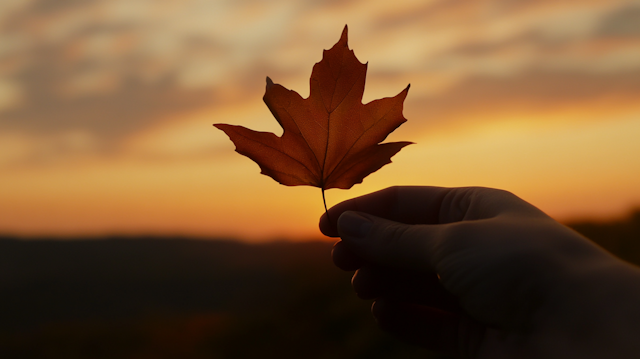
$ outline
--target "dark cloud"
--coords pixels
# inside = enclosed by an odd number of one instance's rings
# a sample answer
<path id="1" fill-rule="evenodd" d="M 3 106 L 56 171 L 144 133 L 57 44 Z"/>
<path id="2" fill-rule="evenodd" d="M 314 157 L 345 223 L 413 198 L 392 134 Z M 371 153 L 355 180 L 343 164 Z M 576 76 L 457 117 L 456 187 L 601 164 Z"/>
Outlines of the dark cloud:
<path id="1" fill-rule="evenodd" d="M 155 63 L 166 61 L 160 56 L 137 51 L 142 44 L 136 42 L 145 24 L 123 21 L 81 22 L 66 33 L 63 39 L 52 41 L 45 39 L 33 30 L 34 25 L 54 21 L 57 13 L 63 13 L 69 10 L 77 10 L 100 1 L 66 1 L 38 1 L 20 10 L 8 21 L 0 24 L 0 35 L 18 33 L 28 37 L 19 50 L 11 52 L 0 58 L 0 75 L 18 86 L 21 94 L 21 102 L 0 112 L 0 131 L 9 130 L 38 134 L 81 130 L 105 139 L 117 139 L 167 118 L 185 112 L 216 105 L 224 89 L 215 88 L 214 84 L 197 88 L 186 87 L 180 83 L 178 71 L 184 64 L 179 57 L 200 56 L 218 56 L 226 50 L 212 39 L 191 34 L 185 36 L 178 59 L 168 63 L 161 70 L 149 70 Z M 109 47 L 98 49 L 98 53 L 84 52 L 83 48 L 97 38 L 98 44 L 104 38 L 116 44 L 113 50 Z M 88 81 L 90 89 L 83 91 L 82 85 L 74 87 L 74 81 Z M 117 48 L 131 39 L 135 42 L 126 49 Z M 234 86 L 242 88 L 244 79 L 239 79 Z M 151 78 L 144 74 L 153 71 Z M 15 63 L 24 64 L 16 67 Z"/>
<path id="2" fill-rule="evenodd" d="M 29 73 L 26 80 L 28 97 L 23 105 L 5 112 L 0 116 L 0 128 L 7 130 L 17 130 L 35 133 L 57 132 L 65 130 L 86 130 L 102 137 L 117 137 L 133 132 L 169 116 L 189 110 L 214 104 L 214 92 L 210 90 L 183 90 L 176 87 L 171 78 L 152 84 L 144 83 L 134 78 L 125 79 L 119 90 L 99 95 L 90 95 L 71 98 L 62 98 L 41 81 L 38 71 Z"/>
<path id="3" fill-rule="evenodd" d="M 32 2 L 27 10 L 28 13 L 35 15 L 46 15 L 61 11 L 65 11 L 71 9 L 78 9 L 84 6 L 89 6 L 97 2 L 104 1 L 102 0 L 57 0 L 53 1 L 49 0 L 37 0 Z"/>
<path id="4" fill-rule="evenodd" d="M 406 25 L 418 22 L 433 25 L 438 20 L 440 16 L 445 16 L 453 12 L 457 12 L 461 9 L 473 6 L 473 2 L 462 0 L 443 0 L 432 3 L 423 5 L 409 12 L 397 13 L 392 13 L 386 14 L 377 19 L 376 23 L 376 27 L 380 30 Z"/>
<path id="5" fill-rule="evenodd" d="M 463 25 L 470 20 L 489 21 L 497 17 L 508 16 L 512 15 L 516 13 L 523 12 L 550 5 L 554 5 L 554 1 L 550 0 L 479 0 L 475 1 L 459 0 L 439 0 L 441 1 L 431 2 L 418 7 L 408 12 L 386 14 L 377 19 L 376 26 L 381 30 L 415 23 L 419 23 L 429 27 L 438 26 L 451 27 Z"/>
<path id="6" fill-rule="evenodd" d="M 482 56 L 490 54 L 499 53 L 503 51 L 518 47 L 524 44 L 532 44 L 537 47 L 546 47 L 550 45 L 540 33 L 535 31 L 528 31 L 505 39 L 494 41 L 469 41 L 456 46 L 443 55 L 447 56 L 454 55 L 454 56 L 471 57 Z"/>
<path id="7" fill-rule="evenodd" d="M 597 31 L 596 35 L 608 37 L 640 37 L 640 6 L 629 6 L 620 9 L 610 14 L 603 19 Z"/>
<path id="8" fill-rule="evenodd" d="M 476 76 L 467 78 L 445 92 L 434 96 L 418 98 L 407 97 L 407 108 L 427 117 L 428 121 L 421 122 L 426 125 L 451 123 L 462 119 L 468 120 L 476 114 L 478 119 L 485 120 L 492 114 L 507 114 L 517 117 L 519 113 L 524 116 L 546 114 L 565 109 L 588 112 L 595 105 L 607 101 L 612 110 L 633 108 L 640 111 L 640 104 L 637 100 L 640 96 L 640 70 L 631 72 L 612 74 L 601 74 L 581 72 L 558 72 L 537 70 L 506 78 L 502 77 Z"/>
<path id="9" fill-rule="evenodd" d="M 13 80 L 19 83 L 24 93 L 24 98 L 19 106 L 0 112 L 0 130 L 13 130 L 37 134 L 63 132 L 67 130 L 83 130 L 105 139 L 117 139 L 153 125 L 160 121 L 194 110 L 213 107 L 230 98 L 226 94 L 230 89 L 240 98 L 254 98 L 259 102 L 264 90 L 264 78 L 269 75 L 282 82 L 292 75 L 288 72 L 263 65 L 258 65 L 243 73 L 239 73 L 231 82 L 195 88 L 183 87 L 173 71 L 152 80 L 143 79 L 139 72 L 144 71 L 145 59 L 131 58 L 120 63 L 102 68 L 102 59 L 85 59 L 73 64 L 64 59 L 64 48 L 43 46 L 31 52 L 34 59 L 31 65 L 13 76 Z M 112 89 L 69 95 L 60 90 L 69 80 L 83 71 L 99 73 L 113 78 L 116 83 Z M 185 53 L 211 52 L 215 46 L 205 38 L 191 37 L 185 44 Z"/>
<path id="10" fill-rule="evenodd" d="M 116 144 L 117 140 L 167 119 L 178 118 L 180 114 L 218 105 L 223 101 L 241 101 L 245 98 L 261 99 L 264 88 L 264 78 L 268 75 L 283 82 L 292 76 L 290 69 L 278 69 L 254 59 L 241 66 L 232 62 L 240 56 L 229 41 L 205 31 L 177 31 L 167 40 L 157 35 L 159 20 L 154 18 L 94 16 L 101 13 L 101 7 L 109 5 L 109 0 L 80 1 L 76 0 L 38 0 L 17 10 L 8 20 L 0 24 L 0 38 L 14 34 L 22 34 L 23 41 L 19 49 L 4 54 L 0 59 L 0 78 L 17 86 L 22 101 L 0 111 L 0 131 L 12 130 L 23 133 L 42 134 L 76 131 L 85 131 L 107 142 Z M 233 6 L 251 6 L 255 0 L 251 0 Z M 207 63 L 212 65 L 214 76 L 207 73 Z M 219 75 L 215 72 L 222 65 L 227 72 Z M 207 76 L 198 82 L 199 70 Z M 55 36 L 48 36 L 54 30 L 58 31 Z M 66 27 L 67 17 L 73 20 Z"/>
<path id="11" fill-rule="evenodd" d="M 308 0 L 300 3 L 300 5 L 306 9 L 312 10 L 314 9 L 321 8 L 327 10 L 339 10 L 353 5 L 359 3 L 364 3 L 366 7 L 366 0 Z"/>
<path id="12" fill-rule="evenodd" d="M 67 130 L 85 130 L 102 137 L 117 137 L 137 130 L 154 122 L 177 113 L 214 104 L 216 92 L 212 89 L 189 90 L 178 86 L 175 75 L 170 73 L 162 75 L 152 81 L 143 80 L 136 70 L 144 66 L 144 62 L 137 63 L 135 58 L 113 60 L 100 58 L 84 57 L 77 59 L 69 59 L 67 55 L 70 47 L 74 46 L 74 40 L 57 46 L 38 44 L 28 51 L 29 64 L 19 71 L 11 74 L 11 79 L 19 85 L 23 94 L 23 99 L 19 105 L 6 110 L 0 114 L 0 129 L 25 131 L 33 133 L 57 132 Z M 111 81 L 115 84 L 108 89 L 70 94 L 64 92 L 64 87 L 83 72 L 99 76 L 98 81 Z M 83 29 L 82 34 L 74 34 L 76 40 L 89 32 Z M 99 83 L 92 86 L 103 86 Z"/>
<path id="13" fill-rule="evenodd" d="M 421 24 L 427 29 L 441 29 L 467 27 L 478 28 L 489 25 L 494 21 L 548 8 L 552 12 L 562 16 L 568 21 L 582 21 L 582 17 L 568 10 L 567 4 L 549 0 L 483 0 L 475 1 L 453 0 L 442 0 L 420 6 L 408 12 L 383 14 L 376 20 L 376 29 L 381 31 L 414 24 Z M 454 44 L 452 49 L 447 49 L 443 55 L 477 56 L 494 53 L 524 45 L 530 45 L 539 52 L 557 50 L 572 44 L 582 45 L 583 40 L 591 41 L 580 36 L 575 37 L 557 32 L 541 23 L 524 23 L 507 36 L 502 36 L 498 38 L 469 36 L 466 43 Z M 640 37 L 640 6 L 625 6 L 612 4 L 612 12 L 601 12 L 601 23 L 593 37 L 611 36 Z M 588 8 L 592 4 L 588 3 L 575 4 L 574 8 Z M 562 32 L 562 25 L 557 31 Z"/>
<path id="14" fill-rule="evenodd" d="M 144 71 L 145 60 L 132 58 L 114 66 L 102 68 L 101 59 L 84 59 L 70 66 L 63 58 L 63 49 L 44 47 L 32 52 L 35 59 L 29 67 L 13 76 L 14 80 L 21 85 L 25 97 L 19 106 L 0 112 L 0 130 L 15 130 L 38 134 L 71 130 L 84 130 L 102 138 L 113 139 L 125 136 L 168 118 L 190 111 L 217 106 L 223 101 L 233 100 L 226 95 L 230 90 L 235 93 L 238 101 L 248 98 L 260 99 L 264 90 L 264 80 L 268 74 L 278 81 L 284 81 L 292 76 L 290 72 L 264 65 L 257 65 L 243 73 L 239 73 L 230 82 L 195 88 L 184 87 L 180 84 L 174 71 L 151 80 L 144 79 L 139 72 Z M 69 95 L 60 90 L 73 77 L 84 71 L 99 73 L 113 78 L 116 83 L 112 89 Z M 185 53 L 209 52 L 213 46 L 210 41 L 200 38 L 193 38 L 185 44 Z"/>

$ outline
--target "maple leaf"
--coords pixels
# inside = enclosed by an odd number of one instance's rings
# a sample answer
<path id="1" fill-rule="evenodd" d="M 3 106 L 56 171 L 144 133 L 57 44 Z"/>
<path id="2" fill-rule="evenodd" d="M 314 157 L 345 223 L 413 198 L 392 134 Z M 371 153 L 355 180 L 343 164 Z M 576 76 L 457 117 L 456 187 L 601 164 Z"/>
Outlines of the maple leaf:
<path id="1" fill-rule="evenodd" d="M 402 115 L 403 103 L 410 86 L 394 97 L 376 100 L 362 105 L 367 65 L 360 63 L 347 43 L 348 26 L 345 26 L 340 39 L 332 48 L 323 52 L 323 59 L 314 65 L 310 80 L 310 95 L 305 100 L 296 92 L 274 83 L 267 77 L 266 93 L 262 98 L 284 131 L 281 138 L 270 132 L 257 132 L 241 126 L 218 124 L 214 125 L 228 135 L 236 147 L 236 152 L 248 157 L 259 165 L 262 172 L 282 184 L 290 186 L 307 185 L 319 187 L 323 191 L 330 188 L 348 189 L 368 175 L 391 162 L 391 157 L 412 142 L 397 142 L 380 144 L 389 134 L 407 120 Z"/>

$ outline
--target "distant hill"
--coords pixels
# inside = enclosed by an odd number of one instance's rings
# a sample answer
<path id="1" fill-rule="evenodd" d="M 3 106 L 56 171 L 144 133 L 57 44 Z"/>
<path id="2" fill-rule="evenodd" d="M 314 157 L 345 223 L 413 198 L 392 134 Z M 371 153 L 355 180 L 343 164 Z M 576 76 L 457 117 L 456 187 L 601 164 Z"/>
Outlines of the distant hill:
<path id="1" fill-rule="evenodd" d="M 640 209 L 636 209 L 630 213 L 627 217 L 622 219 L 608 222 L 584 221 L 568 223 L 568 225 L 610 252 L 622 259 L 640 266 Z"/>
<path id="2" fill-rule="evenodd" d="M 21 240 L 6 238 L 0 240 L 0 358 L 342 358 L 425 357 L 425 351 L 401 344 L 378 330 L 369 312 L 370 304 L 357 299 L 350 287 L 350 273 L 339 271 L 330 261 L 331 244 L 324 242 L 250 244 L 228 241 L 157 238 L 122 238 L 75 240 Z"/>
<path id="3" fill-rule="evenodd" d="M 425 351 L 402 344 L 378 330 L 369 312 L 369 304 L 357 299 L 350 286 L 350 274 L 336 269 L 330 261 L 331 244 L 326 242 L 247 244 L 226 240 L 193 240 L 181 238 L 155 238 L 148 237 L 69 240 L 0 238 L 0 358 L 267 358 L 437 358 Z M 640 210 L 625 219 L 608 223 L 582 222 L 568 224 L 617 256 L 640 266 Z"/>

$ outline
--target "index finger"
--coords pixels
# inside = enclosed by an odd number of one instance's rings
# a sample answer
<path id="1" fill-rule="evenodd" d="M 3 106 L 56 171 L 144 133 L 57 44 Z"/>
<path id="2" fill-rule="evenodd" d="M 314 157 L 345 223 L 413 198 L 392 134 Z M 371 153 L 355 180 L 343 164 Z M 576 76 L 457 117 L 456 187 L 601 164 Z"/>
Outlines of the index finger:
<path id="1" fill-rule="evenodd" d="M 329 209 L 328 214 L 323 214 L 320 220 L 320 229 L 324 235 L 338 238 L 337 221 L 341 214 L 346 211 L 358 211 L 367 213 L 390 220 L 407 224 L 439 224 L 440 210 L 443 201 L 447 194 L 456 189 L 454 188 L 419 186 L 398 186 L 387 188 L 376 192 L 342 202 Z"/>

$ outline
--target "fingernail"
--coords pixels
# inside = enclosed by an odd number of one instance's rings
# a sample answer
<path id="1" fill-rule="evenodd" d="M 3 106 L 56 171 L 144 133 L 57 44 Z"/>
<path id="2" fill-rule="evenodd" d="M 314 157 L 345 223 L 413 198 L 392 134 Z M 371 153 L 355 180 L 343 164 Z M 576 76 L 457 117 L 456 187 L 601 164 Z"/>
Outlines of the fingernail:
<path id="1" fill-rule="evenodd" d="M 371 228 L 372 223 L 369 219 L 362 216 L 354 212 L 347 211 L 340 216 L 338 220 L 338 227 L 341 233 L 346 234 L 347 236 L 359 238 L 364 237 L 368 234 Z"/>

